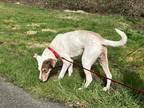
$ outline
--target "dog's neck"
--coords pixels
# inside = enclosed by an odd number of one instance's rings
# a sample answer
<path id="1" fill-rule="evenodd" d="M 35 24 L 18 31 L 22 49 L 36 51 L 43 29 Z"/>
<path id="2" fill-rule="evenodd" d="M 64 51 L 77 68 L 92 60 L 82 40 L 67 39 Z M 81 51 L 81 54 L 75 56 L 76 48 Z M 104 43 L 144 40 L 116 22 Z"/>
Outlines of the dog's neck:
<path id="1" fill-rule="evenodd" d="M 48 59 L 52 59 L 56 60 L 57 59 L 53 53 L 47 48 L 46 47 L 41 56 L 46 60 Z"/>

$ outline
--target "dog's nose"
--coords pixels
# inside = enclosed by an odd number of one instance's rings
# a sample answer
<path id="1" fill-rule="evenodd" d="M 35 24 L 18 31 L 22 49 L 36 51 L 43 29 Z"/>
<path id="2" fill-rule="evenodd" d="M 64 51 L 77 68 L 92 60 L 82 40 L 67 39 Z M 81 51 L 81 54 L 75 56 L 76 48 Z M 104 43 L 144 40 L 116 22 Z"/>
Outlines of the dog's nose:
<path id="1" fill-rule="evenodd" d="M 42 78 L 39 78 L 39 81 L 41 82 L 45 82 L 47 81 Z"/>
<path id="2" fill-rule="evenodd" d="M 45 82 L 45 80 L 41 79 L 38 80 L 41 82 Z"/>

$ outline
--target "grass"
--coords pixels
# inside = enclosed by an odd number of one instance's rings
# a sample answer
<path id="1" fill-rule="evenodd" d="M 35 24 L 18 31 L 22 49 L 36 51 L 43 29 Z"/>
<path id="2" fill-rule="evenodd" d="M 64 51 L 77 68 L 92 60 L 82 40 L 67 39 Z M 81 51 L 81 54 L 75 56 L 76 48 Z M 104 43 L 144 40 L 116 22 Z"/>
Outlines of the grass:
<path id="1" fill-rule="evenodd" d="M 2 76 L 16 85 L 24 89 L 31 94 L 33 97 L 41 99 L 53 101 L 62 102 L 78 107 L 82 107 L 113 108 L 144 108 L 144 94 L 140 94 L 133 91 L 125 88 L 116 84 L 112 84 L 112 88 L 110 92 L 102 92 L 102 81 L 98 78 L 92 82 L 88 89 L 78 90 L 79 86 L 80 88 L 84 82 L 84 76 L 81 68 L 75 65 L 74 71 L 71 77 L 65 76 L 63 80 L 57 81 L 58 73 L 51 76 L 48 82 L 42 84 L 38 79 L 38 75 L 37 64 L 33 56 L 36 52 L 41 54 L 45 46 L 45 43 L 49 43 L 58 33 L 70 31 L 80 29 L 84 29 L 89 30 L 100 33 L 104 38 L 115 40 L 119 39 L 119 37 L 114 30 L 114 28 L 119 28 L 126 32 L 128 38 L 128 42 L 126 46 L 119 48 L 115 48 L 109 47 L 109 53 L 108 51 L 110 68 L 114 79 L 118 80 L 125 83 L 132 85 L 135 87 L 143 89 L 144 87 L 144 33 L 144 19 L 140 18 L 134 19 L 121 16 L 117 15 L 110 15 L 88 14 L 67 13 L 62 11 L 39 9 L 41 8 L 30 7 L 22 5 L 7 4 L 0 2 L 0 76 Z M 92 68 L 103 74 L 102 70 L 98 64 L 97 64 Z M 57 72 L 60 68 L 53 71 Z M 80 62 L 77 59 L 76 62 Z"/>

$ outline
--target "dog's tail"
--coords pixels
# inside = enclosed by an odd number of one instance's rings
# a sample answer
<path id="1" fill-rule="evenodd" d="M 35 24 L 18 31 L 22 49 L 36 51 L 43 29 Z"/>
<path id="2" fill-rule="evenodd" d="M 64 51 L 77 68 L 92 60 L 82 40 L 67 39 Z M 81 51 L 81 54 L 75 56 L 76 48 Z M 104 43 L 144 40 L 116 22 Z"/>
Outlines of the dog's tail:
<path id="1" fill-rule="evenodd" d="M 117 33 L 121 36 L 121 40 L 117 41 L 108 40 L 104 39 L 103 44 L 103 45 L 110 46 L 117 47 L 125 45 L 127 41 L 127 37 L 125 33 L 122 31 L 118 29 L 115 29 Z"/>

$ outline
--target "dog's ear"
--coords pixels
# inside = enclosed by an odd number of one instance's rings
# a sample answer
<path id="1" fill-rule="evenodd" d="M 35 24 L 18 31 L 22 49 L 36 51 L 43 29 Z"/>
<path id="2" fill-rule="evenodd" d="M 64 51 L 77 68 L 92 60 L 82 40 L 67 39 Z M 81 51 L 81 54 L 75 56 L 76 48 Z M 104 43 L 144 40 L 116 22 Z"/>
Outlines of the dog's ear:
<path id="1" fill-rule="evenodd" d="M 51 59 L 49 59 L 48 62 L 49 62 L 51 67 L 54 68 L 55 66 L 55 60 Z"/>
<path id="2" fill-rule="evenodd" d="M 38 54 L 36 52 L 33 57 L 36 58 L 37 58 Z"/>
<path id="3" fill-rule="evenodd" d="M 40 57 L 39 55 L 35 53 L 33 57 L 38 61 L 42 60 L 41 59 L 41 55 Z"/>
<path id="4" fill-rule="evenodd" d="M 50 63 L 53 68 L 54 68 L 56 64 L 56 60 L 52 59 L 50 59 Z"/>
<path id="5" fill-rule="evenodd" d="M 42 68 L 54 68 L 55 64 L 54 66 L 54 60 L 52 59 L 47 59 L 49 60 L 45 60 L 42 65 Z"/>

